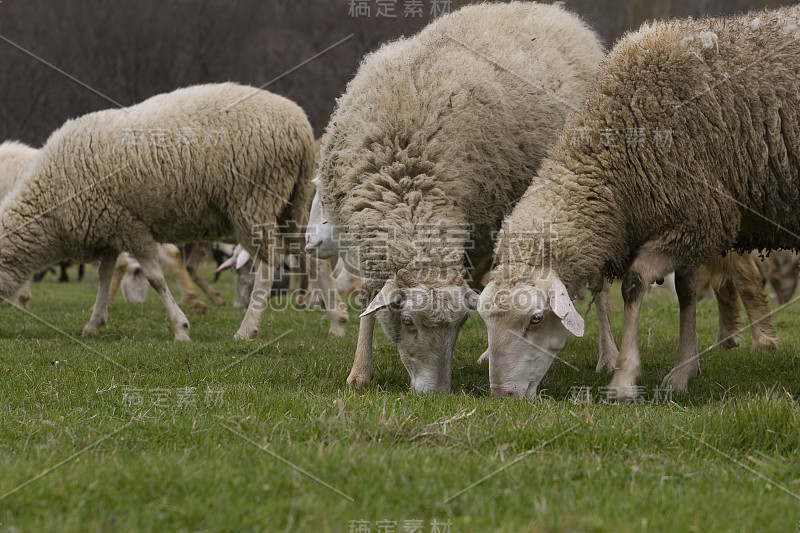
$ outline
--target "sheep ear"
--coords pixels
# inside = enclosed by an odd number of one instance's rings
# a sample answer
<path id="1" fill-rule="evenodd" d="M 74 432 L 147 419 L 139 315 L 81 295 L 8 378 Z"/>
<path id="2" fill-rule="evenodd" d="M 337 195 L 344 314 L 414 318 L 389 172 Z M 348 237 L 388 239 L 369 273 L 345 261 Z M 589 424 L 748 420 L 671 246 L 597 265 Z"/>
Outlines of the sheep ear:
<path id="1" fill-rule="evenodd" d="M 250 254 L 246 250 L 242 249 L 238 255 L 236 261 L 235 269 L 238 270 L 244 266 L 251 258 Z"/>
<path id="2" fill-rule="evenodd" d="M 578 337 L 583 337 L 585 330 L 585 324 L 583 319 L 575 308 L 569 296 L 567 289 L 558 277 L 554 275 L 552 278 L 552 287 L 550 291 L 550 305 L 552 310 L 561 320 L 562 324 L 569 332 Z"/>
<path id="3" fill-rule="evenodd" d="M 360 318 L 367 316 L 376 312 L 382 308 L 389 306 L 398 307 L 402 304 L 402 294 L 393 283 L 387 282 L 375 298 L 371 301 L 366 310 L 363 311 L 359 316 Z"/>
<path id="4" fill-rule="evenodd" d="M 216 270 L 217 273 L 221 272 L 228 269 L 232 266 L 234 259 L 233 255 L 231 257 L 227 259 L 222 263 L 219 266 Z"/>
<path id="5" fill-rule="evenodd" d="M 469 288 L 465 294 L 465 302 L 468 308 L 473 311 L 477 311 L 479 297 L 478 293 Z"/>

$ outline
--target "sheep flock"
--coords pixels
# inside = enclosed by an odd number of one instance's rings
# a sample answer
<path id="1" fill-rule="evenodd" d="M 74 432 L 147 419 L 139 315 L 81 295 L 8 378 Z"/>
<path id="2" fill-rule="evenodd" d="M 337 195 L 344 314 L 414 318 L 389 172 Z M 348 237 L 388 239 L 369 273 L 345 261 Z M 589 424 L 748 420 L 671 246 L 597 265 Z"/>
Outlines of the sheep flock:
<path id="1" fill-rule="evenodd" d="M 588 24 L 559 4 L 518 2 L 470 5 L 438 18 L 414 35 L 387 43 L 366 55 L 337 103 L 317 149 L 306 112 L 289 99 L 258 88 L 229 83 L 197 85 L 158 95 L 130 107 L 93 112 L 66 122 L 38 149 L 8 140 L 0 148 L 0 298 L 25 308 L 32 297 L 29 282 L 36 274 L 59 262 L 99 263 L 97 297 L 82 335 L 95 336 L 109 320 L 109 304 L 119 287 L 128 301 L 141 301 L 151 286 L 163 302 L 175 341 L 190 341 L 190 323 L 166 285 L 162 263 L 176 275 L 185 305 L 213 321 L 214 312 L 197 297 L 195 283 L 219 306 L 225 302 L 197 272 L 198 263 L 222 242 L 237 246 L 218 270 L 231 269 L 236 277 L 235 306 L 247 308 L 235 338 L 256 339 L 274 284 L 285 278 L 290 288 L 307 286 L 306 306 L 317 302 L 327 310 L 331 337 L 343 337 L 349 316 L 339 293 L 358 284 L 361 307 L 356 351 L 347 384 L 359 388 L 373 381 L 373 332 L 376 319 L 397 349 L 414 393 L 450 391 L 454 347 L 461 327 L 475 311 L 485 323 L 489 348 L 473 357 L 487 362 L 492 394 L 532 399 L 553 360 L 560 356 L 569 336 L 584 337 L 587 325 L 574 302 L 590 294 L 598 315 L 597 370 L 613 372 L 610 384 L 617 402 L 635 401 L 642 368 L 639 346 L 643 302 L 652 285 L 672 275 L 680 312 L 675 365 L 661 385 L 684 392 L 699 370 L 696 303 L 705 292 L 716 295 L 719 312 L 718 346 L 729 348 L 739 344 L 739 296 L 753 326 L 753 348 L 775 349 L 780 333 L 771 323 L 764 283 L 769 282 L 782 305 L 790 301 L 797 282 L 800 230 L 800 6 L 716 18 L 653 21 L 625 35 L 607 51 Z M 625 314 L 618 348 L 612 330 L 609 293 L 615 280 L 621 288 Z M 170 131 L 164 143 L 139 143 L 131 131 Z M 192 143 L 193 131 L 216 131 L 215 143 Z"/>

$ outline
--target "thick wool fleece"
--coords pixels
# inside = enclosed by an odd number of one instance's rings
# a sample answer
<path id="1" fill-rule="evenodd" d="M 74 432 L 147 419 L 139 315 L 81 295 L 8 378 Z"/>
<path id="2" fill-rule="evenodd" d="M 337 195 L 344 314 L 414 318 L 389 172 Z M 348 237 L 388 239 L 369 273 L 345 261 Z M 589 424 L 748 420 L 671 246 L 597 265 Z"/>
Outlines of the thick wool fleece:
<path id="1" fill-rule="evenodd" d="M 257 225 L 292 221 L 305 225 L 314 164 L 313 133 L 304 111 L 291 101 L 262 90 L 229 83 L 191 87 L 156 96 L 129 108 L 96 112 L 72 120 L 53 133 L 24 176 L 24 183 L 9 195 L 0 214 L 0 296 L 7 297 L 34 272 L 65 257 L 85 262 L 116 252 L 129 251 L 135 256 L 155 254 L 155 242 L 177 243 L 208 240 L 232 235 L 256 254 L 252 232 Z M 265 260 L 268 245 L 257 249 Z"/>
<path id="2" fill-rule="evenodd" d="M 340 99 L 323 138 L 321 159 L 322 201 L 329 210 L 333 223 L 357 244 L 360 272 L 366 277 L 364 294 L 372 295 L 401 268 L 408 268 L 417 279 L 432 286 L 452 280 L 465 261 L 465 251 L 473 267 L 492 252 L 492 233 L 526 189 L 547 148 L 569 112 L 580 104 L 604 54 L 598 38 L 580 19 L 557 6 L 516 2 L 505 4 L 468 6 L 432 23 L 415 36 L 389 43 L 364 58 L 359 70 Z M 466 249 L 471 238 L 474 248 Z"/>
<path id="3" fill-rule="evenodd" d="M 496 247 L 500 265 L 497 276 L 508 281 L 530 276 L 530 266 L 544 274 L 544 256 L 573 295 L 600 273 L 617 278 L 629 267 L 641 245 L 653 240 L 656 249 L 677 258 L 683 266 L 696 266 L 732 248 L 800 248 L 800 38 L 800 6 L 727 18 L 658 22 L 624 36 L 607 56 L 581 110 L 571 115 L 531 186 L 504 225 L 508 229 Z M 514 234 L 536 232 L 548 227 L 556 234 L 544 254 L 530 254 Z M 604 131 L 623 132 L 614 146 L 603 146 Z M 635 147 L 623 137 L 633 130 L 644 137 Z M 671 131 L 671 144 L 663 137 Z"/>
<path id="4" fill-rule="evenodd" d="M 38 153 L 38 150 L 20 142 L 12 141 L 6 141 L 0 145 L 0 199 L 5 198 L 15 187 L 20 181 L 25 170 Z"/>

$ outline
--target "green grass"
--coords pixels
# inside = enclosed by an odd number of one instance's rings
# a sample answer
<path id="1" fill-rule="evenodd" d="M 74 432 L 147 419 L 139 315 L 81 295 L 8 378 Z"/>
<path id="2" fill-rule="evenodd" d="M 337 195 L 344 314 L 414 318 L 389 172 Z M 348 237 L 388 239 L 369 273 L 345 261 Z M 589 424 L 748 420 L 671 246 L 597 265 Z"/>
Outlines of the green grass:
<path id="1" fill-rule="evenodd" d="M 541 385 L 542 398 L 534 402 L 490 398 L 487 368 L 474 362 L 485 347 L 485 329 L 477 315 L 469 319 L 459 338 L 453 372 L 453 395 L 409 395 L 408 377 L 392 344 L 376 332 L 375 381 L 367 390 L 354 392 L 344 386 L 356 344 L 357 322 L 353 306 L 346 339 L 329 339 L 323 311 L 272 311 L 265 313 L 260 339 L 252 343 L 231 340 L 243 315 L 242 309 L 210 307 L 206 317 L 191 316 L 193 343 L 174 344 L 165 313 L 152 290 L 145 305 L 114 303 L 109 323 L 99 337 L 75 342 L 39 320 L 4 305 L 0 317 L 0 531 L 350 531 L 351 521 L 366 520 L 374 532 L 381 520 L 393 521 L 401 533 L 409 520 L 421 520 L 425 533 L 437 522 L 450 524 L 450 532 L 493 531 L 796 531 L 800 520 L 800 418 L 796 398 L 800 392 L 798 303 L 774 315 L 782 348 L 768 353 L 751 351 L 747 333 L 740 349 L 704 353 L 701 376 L 690 384 L 690 395 L 674 394 L 671 402 L 630 405 L 578 404 L 569 400 L 575 386 L 588 386 L 595 400 L 611 376 L 595 374 L 597 327 L 590 312 L 586 339 L 571 338 L 561 355 L 578 370 L 556 361 Z M 641 336 L 644 373 L 640 382 L 648 400 L 672 364 L 677 343 L 677 305 L 661 292 L 645 303 Z M 78 338 L 93 303 L 96 274 L 83 283 L 57 284 L 51 278 L 34 286 L 30 311 L 41 319 Z M 704 300 L 697 311 L 701 349 L 714 341 L 716 304 Z M 614 288 L 615 325 L 621 324 L 621 298 Z M 228 276 L 217 287 L 230 301 L 232 285 Z M 300 469 L 340 491 L 345 497 L 302 473 Z"/>

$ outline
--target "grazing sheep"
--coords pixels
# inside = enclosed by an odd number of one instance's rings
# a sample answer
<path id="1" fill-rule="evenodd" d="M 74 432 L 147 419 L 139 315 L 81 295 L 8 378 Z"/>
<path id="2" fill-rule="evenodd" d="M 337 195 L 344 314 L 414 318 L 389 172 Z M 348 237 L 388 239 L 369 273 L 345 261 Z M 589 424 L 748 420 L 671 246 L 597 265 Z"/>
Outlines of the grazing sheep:
<path id="1" fill-rule="evenodd" d="M 493 231 L 521 196 L 568 112 L 579 104 L 604 55 L 598 37 L 580 19 L 556 5 L 516 2 L 468 6 L 433 22 L 416 35 L 389 43 L 364 58 L 358 72 L 338 102 L 323 138 L 320 168 L 321 200 L 357 262 L 363 282 L 361 294 L 363 310 L 355 359 L 347 384 L 363 386 L 373 377 L 371 341 L 376 314 L 386 335 L 397 345 L 414 391 L 450 391 L 452 355 L 458 332 L 477 302 L 477 295 L 466 282 L 466 272 L 491 255 Z"/>
<path id="2" fill-rule="evenodd" d="M 127 251 L 134 255 L 168 311 L 176 341 L 189 341 L 189 323 L 169 292 L 157 259 L 158 242 L 202 241 L 232 235 L 267 265 L 277 265 L 285 246 L 293 243 L 282 238 L 286 227 L 293 235 L 306 219 L 314 161 L 312 129 L 303 110 L 285 98 L 254 88 L 227 83 L 191 87 L 153 97 L 133 107 L 91 113 L 69 122 L 53 133 L 25 175 L 23 184 L 9 195 L 0 214 L 0 297 L 8 297 L 36 270 L 65 258 L 86 261 L 100 259 L 100 287 L 92 315 L 82 334 L 93 335 L 107 322 L 109 286 L 119 252 Z M 236 338 L 251 338 L 257 334 L 265 297 L 252 300 Z M 254 244 L 254 232 L 273 223 L 279 231 L 267 232 L 261 246 Z M 272 276 L 258 278 L 255 289 L 268 296 Z M 271 233 L 280 233 L 271 243 Z"/>
<path id="3" fill-rule="evenodd" d="M 640 367 L 637 331 L 641 301 L 650 282 L 674 270 L 680 307 L 680 341 L 678 362 L 662 384 L 682 391 L 699 370 L 695 324 L 695 268 L 732 248 L 740 250 L 800 248 L 800 41 L 796 40 L 800 9 L 795 7 L 725 18 L 655 22 L 623 37 L 608 55 L 580 111 L 571 115 L 529 189 L 506 222 L 497 245 L 495 279 L 480 296 L 480 313 L 488 327 L 492 391 L 497 395 L 531 396 L 569 332 L 581 336 L 584 322 L 570 300 L 586 285 L 599 292 L 603 278 L 621 277 L 625 314 L 619 358 L 611 386 L 619 399 L 634 399 Z M 603 143 L 603 132 L 623 131 L 622 142 Z M 627 133 L 640 143 L 627 142 Z"/>
<path id="4" fill-rule="evenodd" d="M 6 141 L 0 145 L 0 200 L 6 198 L 11 191 L 15 188 L 20 181 L 24 172 L 27 167 L 37 154 L 38 150 L 23 143 L 12 141 Z M 26 281 L 20 289 L 16 299 L 13 305 L 25 309 L 31 297 L 30 281 Z"/>

